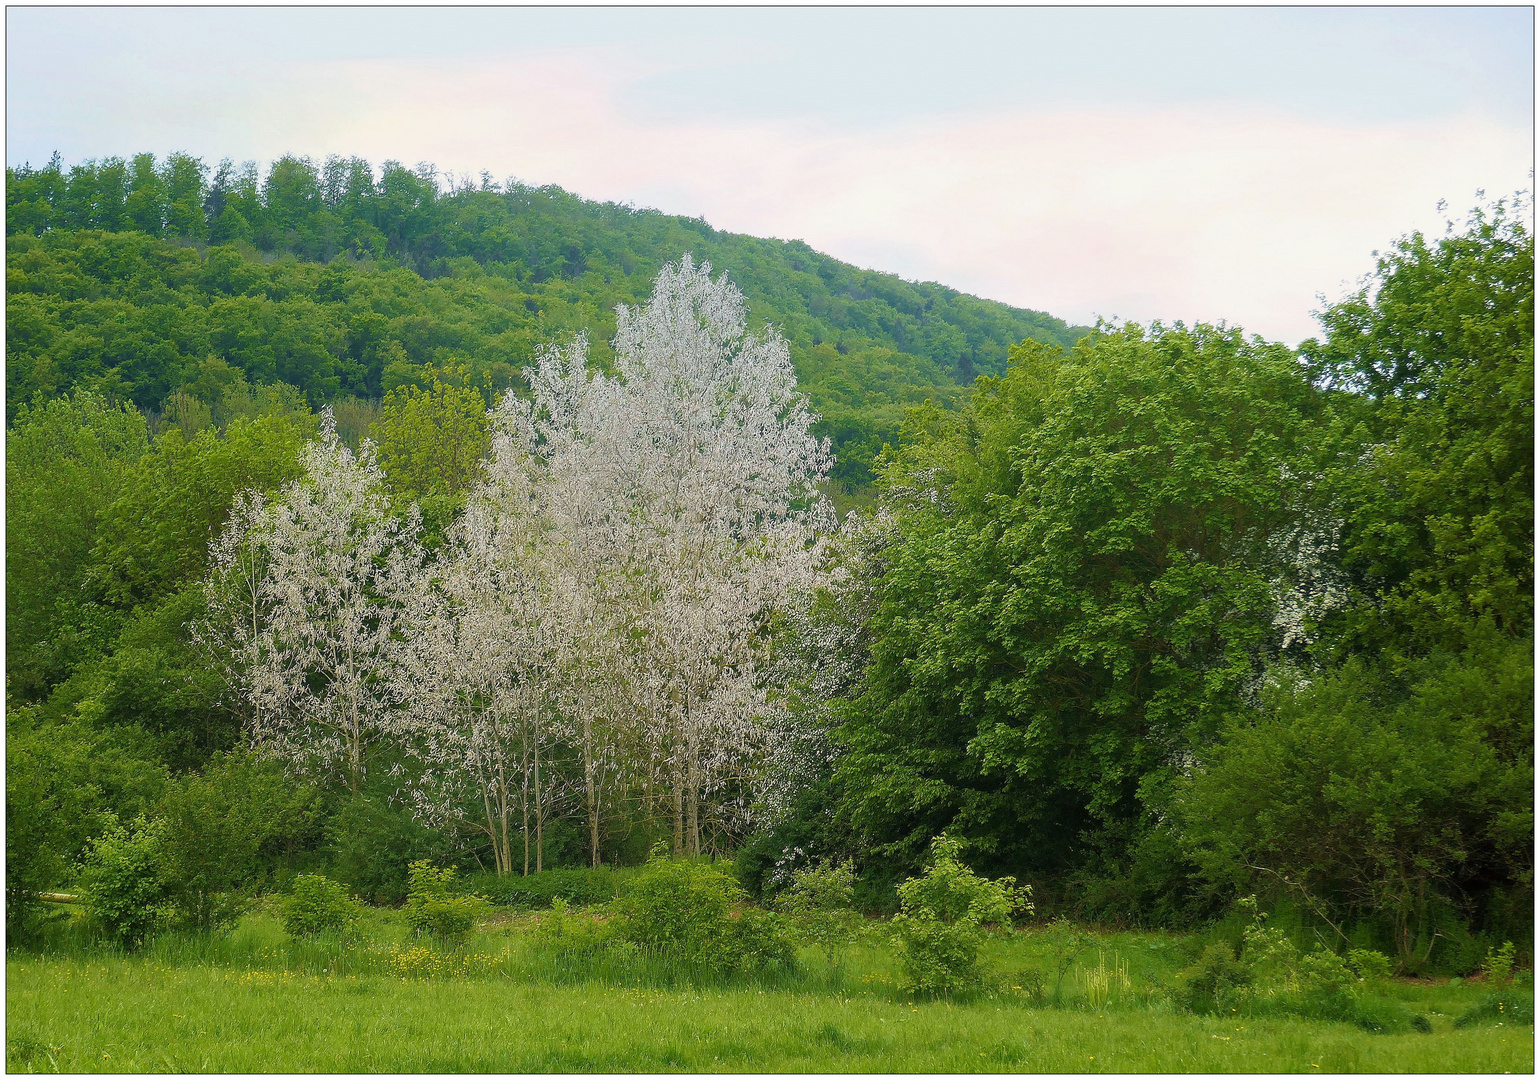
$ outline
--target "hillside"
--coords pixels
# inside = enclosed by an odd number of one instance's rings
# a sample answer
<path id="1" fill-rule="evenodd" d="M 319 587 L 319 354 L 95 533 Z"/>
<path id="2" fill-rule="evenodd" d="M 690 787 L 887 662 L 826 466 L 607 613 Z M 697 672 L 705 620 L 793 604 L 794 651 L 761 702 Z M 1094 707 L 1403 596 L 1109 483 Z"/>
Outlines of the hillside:
<path id="1" fill-rule="evenodd" d="M 439 185 L 433 170 L 334 158 L 321 166 L 285 157 L 261 176 L 254 165 L 210 169 L 194 158 L 141 156 L 7 170 L 8 257 L 7 414 L 36 394 L 54 395 L 78 385 L 104 386 L 153 411 L 177 388 L 219 386 L 238 370 L 251 384 L 285 381 L 303 390 L 313 407 L 352 398 L 374 400 L 398 384 L 423 381 L 424 365 L 460 365 L 489 394 L 518 381 L 518 371 L 538 345 L 585 329 L 600 363 L 607 360 L 615 304 L 640 302 L 661 265 L 688 253 L 729 274 L 749 299 L 751 320 L 776 324 L 789 339 L 798 373 L 840 455 L 835 478 L 858 488 L 869 481 L 872 456 L 895 437 L 905 408 L 929 399 L 952 409 L 978 374 L 1003 374 L 1008 347 L 1025 339 L 1068 346 L 1085 331 L 1058 318 L 843 264 L 800 243 L 720 232 L 701 220 L 585 200 L 555 187 Z"/>

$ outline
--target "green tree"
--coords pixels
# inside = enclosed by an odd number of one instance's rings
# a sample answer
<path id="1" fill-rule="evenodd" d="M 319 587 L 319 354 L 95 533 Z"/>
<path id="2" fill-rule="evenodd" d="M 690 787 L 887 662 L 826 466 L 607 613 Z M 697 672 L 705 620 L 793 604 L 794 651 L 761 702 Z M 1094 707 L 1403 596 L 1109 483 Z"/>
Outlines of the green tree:
<path id="1" fill-rule="evenodd" d="M 82 613 L 83 591 L 100 520 L 119 493 L 125 475 L 148 449 L 145 421 L 131 406 L 114 404 L 98 394 L 80 390 L 67 398 L 40 400 L 21 408 L 7 434 L 6 526 L 7 660 L 9 691 L 25 699 L 38 697 L 67 673 L 73 653 L 91 649 L 90 612 Z"/>
<path id="2" fill-rule="evenodd" d="M 1464 227 L 1433 241 L 1418 232 L 1395 242 L 1361 290 L 1320 314 L 1325 336 L 1300 347 L 1318 380 L 1335 389 L 1332 488 L 1344 520 L 1343 559 L 1363 601 L 1340 619 L 1342 646 L 1415 655 L 1437 648 L 1458 649 L 1479 621 L 1488 619 L 1505 633 L 1523 636 L 1533 628 L 1534 472 L 1534 238 L 1527 225 L 1533 202 L 1525 197 L 1474 210 Z"/>
<path id="3" fill-rule="evenodd" d="M 153 154 L 136 154 L 130 164 L 129 187 L 124 206 L 124 212 L 132 228 L 151 236 L 160 236 L 163 232 L 169 208 L 163 176 L 157 169 Z"/>
<path id="4" fill-rule="evenodd" d="M 838 734 L 847 751 L 836 767 L 845 811 L 875 849 L 914 865 L 928 837 L 947 828 L 968 837 L 981 857 L 1000 867 L 1060 870 L 1120 859 L 1157 818 L 1174 768 L 1235 710 L 1276 638 L 1273 540 L 1298 514 L 1303 437 L 1315 397 L 1289 350 L 1225 329 L 1129 326 L 1085 338 L 1067 357 L 1030 341 L 1012 351 L 1012 368 L 1003 379 L 982 378 L 966 412 L 956 419 L 936 408 L 916 412 L 881 478 L 884 503 L 902 540 L 887 553 L 865 690 Z"/>
<path id="5" fill-rule="evenodd" d="M 398 498 L 420 502 L 432 496 L 454 498 L 462 495 L 473 483 L 490 448 L 485 399 L 477 388 L 444 381 L 465 375 L 464 368 L 451 371 L 428 370 L 431 383 L 426 389 L 411 385 L 396 387 L 386 395 L 381 416 L 371 431 L 378 444 L 379 462 Z"/>

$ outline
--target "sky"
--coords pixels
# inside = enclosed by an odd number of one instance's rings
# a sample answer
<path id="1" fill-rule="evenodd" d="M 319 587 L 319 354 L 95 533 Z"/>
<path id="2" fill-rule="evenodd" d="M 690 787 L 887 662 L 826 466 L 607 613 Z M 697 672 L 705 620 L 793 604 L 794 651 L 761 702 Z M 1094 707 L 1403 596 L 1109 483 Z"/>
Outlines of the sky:
<path id="1" fill-rule="evenodd" d="M 1373 253 L 1414 228 L 1437 233 L 1480 201 L 1533 186 L 1533 9 L 1522 7 L 1370 8 L 42 8 L 7 7 L 6 164 L 184 150 L 209 161 L 352 155 L 563 187 L 580 195 L 704 218 L 718 229 L 803 241 L 842 260 L 1088 323 L 1096 318 L 1228 323 L 1292 345 L 1318 329 L 1311 312 L 1342 295 L 1373 267 Z"/>

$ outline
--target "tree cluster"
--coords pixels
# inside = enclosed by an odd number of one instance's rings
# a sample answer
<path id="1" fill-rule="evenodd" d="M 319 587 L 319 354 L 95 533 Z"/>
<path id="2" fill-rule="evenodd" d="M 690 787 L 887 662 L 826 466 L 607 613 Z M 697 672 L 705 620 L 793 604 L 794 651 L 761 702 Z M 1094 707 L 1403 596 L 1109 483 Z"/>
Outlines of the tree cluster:
<path id="1" fill-rule="evenodd" d="M 247 709 L 250 743 L 306 775 L 359 792 L 372 765 L 384 758 L 421 817 L 434 825 L 482 832 L 499 873 L 543 869 L 544 832 L 554 820 L 580 812 L 592 863 L 602 858 L 602 830 L 618 800 L 670 825 L 676 853 L 699 855 L 705 839 L 742 836 L 764 785 L 763 767 L 785 724 L 786 703 L 767 679 L 775 614 L 810 594 L 833 517 L 818 489 L 829 467 L 827 443 L 809 433 L 813 418 L 797 388 L 786 342 L 773 332 L 748 333 L 740 293 L 688 259 L 662 273 L 648 305 L 620 311 L 614 375 L 589 369 L 584 341 L 546 351 L 528 373 L 530 398 L 507 394 L 492 413 L 491 452 L 440 547 L 424 550 L 416 504 L 395 515 L 371 443 L 357 455 L 338 439 L 332 420 L 303 452 L 302 473 L 274 498 L 241 495 L 216 547 L 199 636 L 227 665 L 230 686 Z"/>
<path id="2" fill-rule="evenodd" d="M 188 213 L 187 161 L 13 176 L 7 454 L 8 890 L 13 909 L 69 880 L 92 843 L 179 845 L 175 907 L 209 923 L 231 883 L 320 868 L 377 901 L 406 898 L 411 861 L 515 871 L 644 859 L 658 840 L 681 855 L 732 851 L 747 890 L 766 899 L 822 863 L 852 867 L 856 903 L 891 912 L 943 833 L 983 873 L 1030 883 L 1038 909 L 1148 925 L 1190 925 L 1253 893 L 1339 947 L 1383 950 L 1403 970 L 1470 970 L 1497 940 L 1526 941 L 1533 891 L 1533 243 L 1527 198 L 1493 204 L 1441 237 L 1403 238 L 1355 294 L 1321 312 L 1322 335 L 1295 350 L 1221 326 L 1103 326 L 1081 337 L 936 289 L 853 272 L 798 247 L 717 235 L 701 225 L 512 186 L 438 186 L 428 173 L 280 162 L 262 183 L 228 168 L 197 189 L 202 219 Z M 979 345 L 981 379 L 967 392 L 919 342 L 944 324 Z M 309 250 L 306 235 L 334 218 L 384 246 Z M 534 236 L 573 245 L 566 270 L 534 256 Z M 749 297 L 669 246 L 694 241 Z M 215 866 L 192 859 L 205 833 L 241 856 Z M 828 482 L 877 477 L 860 499 Z M 279 796 L 303 776 L 300 804 Z"/>

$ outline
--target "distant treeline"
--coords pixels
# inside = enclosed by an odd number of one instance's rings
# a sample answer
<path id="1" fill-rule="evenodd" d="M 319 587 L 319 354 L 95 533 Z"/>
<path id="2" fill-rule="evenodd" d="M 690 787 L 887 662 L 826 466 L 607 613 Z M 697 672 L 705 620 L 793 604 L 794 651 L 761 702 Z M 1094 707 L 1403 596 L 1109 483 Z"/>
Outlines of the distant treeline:
<path id="1" fill-rule="evenodd" d="M 584 200 L 555 187 L 445 180 L 433 168 L 332 157 L 323 164 L 284 156 L 262 174 L 254 163 L 208 165 L 185 154 L 115 158 L 7 170 L 9 309 L 7 406 L 81 385 L 122 393 L 144 409 L 155 410 L 211 357 L 234 366 L 253 384 L 282 380 L 303 390 L 314 406 L 343 397 L 378 398 L 397 384 L 421 382 L 426 364 L 468 363 L 473 379 L 490 391 L 514 384 L 536 343 L 585 329 L 604 362 L 616 303 L 638 303 L 662 264 L 688 253 L 727 273 L 748 297 L 753 319 L 778 324 L 791 343 L 798 374 L 841 454 L 836 479 L 863 487 L 882 443 L 895 441 L 904 408 L 926 400 L 954 408 L 977 374 L 1002 375 L 1008 347 L 1026 338 L 1067 347 L 1086 331 L 1047 315 L 852 267 L 794 241 L 760 239 L 714 230 L 705 221 Z"/>

